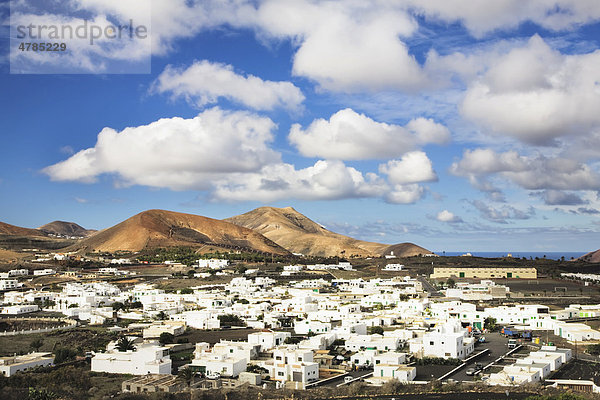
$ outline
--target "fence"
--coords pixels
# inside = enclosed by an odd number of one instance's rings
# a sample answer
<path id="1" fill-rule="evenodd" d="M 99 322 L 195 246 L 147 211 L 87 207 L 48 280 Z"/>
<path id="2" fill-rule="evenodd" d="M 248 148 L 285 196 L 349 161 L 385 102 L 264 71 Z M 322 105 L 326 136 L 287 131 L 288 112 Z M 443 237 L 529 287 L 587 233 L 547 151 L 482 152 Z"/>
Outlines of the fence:
<path id="1" fill-rule="evenodd" d="M 76 320 L 70 319 L 66 319 L 43 317 L 37 317 L 33 318 L 7 318 L 2 320 L 7 321 L 40 321 L 62 323 L 66 325 L 54 326 L 48 328 L 44 328 L 27 330 L 20 330 L 8 331 L 0 332 L 0 336 L 12 336 L 24 334 L 46 333 L 58 330 L 70 329 L 76 327 L 78 324 Z"/>

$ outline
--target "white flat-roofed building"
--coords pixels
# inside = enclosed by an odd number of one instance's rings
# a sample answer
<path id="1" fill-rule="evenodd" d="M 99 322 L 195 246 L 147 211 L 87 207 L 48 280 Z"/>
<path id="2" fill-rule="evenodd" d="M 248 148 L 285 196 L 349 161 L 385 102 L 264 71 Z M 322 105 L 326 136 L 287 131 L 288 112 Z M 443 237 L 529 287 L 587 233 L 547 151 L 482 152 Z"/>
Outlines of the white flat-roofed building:
<path id="1" fill-rule="evenodd" d="M 410 351 L 421 357 L 435 357 L 464 359 L 474 351 L 475 339 L 468 336 L 468 331 L 461 327 L 460 321 L 454 320 L 450 320 L 433 331 L 424 333 L 422 338 L 416 338 L 409 341 L 410 347 Z"/>
<path id="2" fill-rule="evenodd" d="M 332 329 L 332 324 L 319 321 L 301 320 L 303 321 L 296 321 L 294 325 L 294 330 L 296 334 L 305 335 L 311 333 L 319 334 L 324 333 L 329 333 Z"/>
<path id="3" fill-rule="evenodd" d="M 189 366 L 194 370 L 205 373 L 218 373 L 222 376 L 232 377 L 236 377 L 241 373 L 245 371 L 249 360 L 258 357 L 260 346 L 245 342 L 223 341 L 216 343 L 211 350 L 207 342 L 197 343 L 194 353 L 194 358 Z"/>
<path id="4" fill-rule="evenodd" d="M 572 341 L 599 340 L 600 338 L 600 331 L 594 330 L 589 326 L 583 323 L 569 323 L 562 321 L 556 321 L 554 325 L 554 334 L 570 341 Z"/>
<path id="5" fill-rule="evenodd" d="M 434 273 L 430 275 L 430 279 L 442 279 L 449 278 L 453 276 L 459 278 L 472 278 L 495 279 L 505 278 L 528 279 L 537 279 L 537 270 L 532 267 L 434 267 Z"/>
<path id="6" fill-rule="evenodd" d="M 185 321 L 186 325 L 192 328 L 199 329 L 220 329 L 220 321 L 217 313 L 209 310 L 197 310 L 195 311 L 188 311 L 178 314 L 172 316 L 171 319 L 175 321 Z"/>
<path id="7" fill-rule="evenodd" d="M 209 268 L 214 270 L 218 270 L 226 268 L 229 264 L 229 260 L 223 259 L 199 259 L 198 261 L 197 259 L 198 267 L 203 268 Z"/>
<path id="8" fill-rule="evenodd" d="M 52 366 L 54 359 L 53 353 L 43 352 L 37 352 L 24 355 L 8 357 L 0 357 L 0 372 L 4 377 L 9 377 L 20 371 L 24 371 L 28 369 L 40 366 Z"/>
<path id="9" fill-rule="evenodd" d="M 248 335 L 248 343 L 255 345 L 260 345 L 260 351 L 264 352 L 272 349 L 283 344 L 284 344 L 286 338 L 291 337 L 291 332 L 262 331 L 264 332 L 256 332 Z"/>
<path id="10" fill-rule="evenodd" d="M 351 335 L 345 342 L 344 346 L 346 350 L 353 351 L 369 350 L 388 351 L 396 351 L 399 347 L 401 343 L 400 339 L 396 337 L 388 337 L 377 334 L 373 334 L 371 335 Z"/>
<path id="11" fill-rule="evenodd" d="M 394 379 L 398 380 L 402 382 L 406 382 L 413 381 L 416 377 L 416 367 L 398 364 L 389 364 L 382 363 L 374 365 L 373 378 L 380 378 Z"/>
<path id="12" fill-rule="evenodd" d="M 16 279 L 2 279 L 4 280 L 0 280 L 0 290 L 13 290 L 22 286 Z"/>
<path id="13" fill-rule="evenodd" d="M 56 274 L 56 271 L 53 269 L 42 269 L 40 270 L 34 270 L 33 273 L 34 276 L 38 276 L 51 275 Z"/>
<path id="14" fill-rule="evenodd" d="M 109 351 L 105 353 L 96 353 L 91 361 L 91 370 L 95 372 L 104 372 L 122 374 L 142 375 L 151 374 L 171 374 L 171 370 L 172 362 L 168 353 L 168 348 L 152 343 L 136 344 L 136 350 L 132 351 L 120 352 L 115 349 Z"/>
<path id="15" fill-rule="evenodd" d="M 279 381 L 289 381 L 296 382 L 302 385 L 318 380 L 319 376 L 319 363 L 314 362 L 312 349 L 301 349 L 296 346 L 288 346 L 273 350 L 273 359 L 272 364 L 270 363 L 264 365 L 269 371 L 272 379 Z"/>
<path id="16" fill-rule="evenodd" d="M 539 369 L 533 368 L 529 366 L 517 366 L 511 365 L 503 367 L 503 370 L 497 373 L 492 373 L 487 381 L 488 385 L 512 386 L 530 383 L 536 383 L 541 381 L 542 377 Z"/>
<path id="17" fill-rule="evenodd" d="M 186 328 L 185 322 L 177 321 L 162 321 L 164 322 L 153 324 L 143 330 L 143 338 L 159 338 L 161 334 L 165 333 L 169 333 L 174 336 L 178 336 L 184 333 Z"/>
<path id="18" fill-rule="evenodd" d="M 382 269 L 385 271 L 402 271 L 402 270 L 404 267 L 404 265 L 396 263 L 391 263 L 393 264 L 388 264 Z"/>
<path id="19" fill-rule="evenodd" d="M 7 306 L 2 308 L 1 311 L 2 314 L 14 315 L 18 315 L 30 313 L 39 311 L 39 309 L 38 305 L 32 304 L 26 304 L 24 305 L 17 305 Z"/>

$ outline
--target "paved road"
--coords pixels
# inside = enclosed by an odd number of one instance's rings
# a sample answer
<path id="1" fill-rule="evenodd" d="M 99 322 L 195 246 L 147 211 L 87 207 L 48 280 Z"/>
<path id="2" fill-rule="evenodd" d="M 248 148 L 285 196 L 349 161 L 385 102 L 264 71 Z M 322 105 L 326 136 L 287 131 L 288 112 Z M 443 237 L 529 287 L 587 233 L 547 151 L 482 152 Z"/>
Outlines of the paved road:
<path id="1" fill-rule="evenodd" d="M 360 371 L 351 371 L 346 375 L 341 376 L 334 379 L 332 379 L 323 384 L 317 386 L 330 387 L 336 387 L 339 385 L 344 383 L 344 378 L 347 376 L 351 376 L 354 378 L 359 378 L 368 375 L 372 374 L 374 372 L 371 370 L 364 370 Z"/>
<path id="2" fill-rule="evenodd" d="M 441 297 L 444 295 L 443 294 L 436 290 L 424 277 L 418 275 L 417 279 L 422 283 L 423 287 L 423 289 L 429 293 L 431 297 Z"/>
<path id="3" fill-rule="evenodd" d="M 511 350 L 507 348 L 508 339 L 496 332 L 494 333 L 489 333 L 485 334 L 486 342 L 484 343 L 477 344 L 474 353 L 478 353 L 488 348 L 488 353 L 470 361 L 462 368 L 450 376 L 446 377 L 458 381 L 472 381 L 475 377 L 466 375 L 466 370 L 475 366 L 476 361 L 484 366 L 485 366 Z"/>

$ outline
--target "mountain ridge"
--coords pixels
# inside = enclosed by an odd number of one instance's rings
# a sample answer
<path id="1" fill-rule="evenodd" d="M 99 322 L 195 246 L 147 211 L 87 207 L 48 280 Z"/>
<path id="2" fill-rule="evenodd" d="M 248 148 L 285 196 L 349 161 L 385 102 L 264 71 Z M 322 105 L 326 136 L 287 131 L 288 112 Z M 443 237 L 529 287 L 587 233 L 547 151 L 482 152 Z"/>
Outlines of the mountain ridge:
<path id="1" fill-rule="evenodd" d="M 393 245 L 359 240 L 330 231 L 297 211 L 291 207 L 280 208 L 270 207 L 260 207 L 249 212 L 225 219 L 226 221 L 255 230 L 291 252 L 305 255 L 330 257 L 335 256 L 343 256 L 347 257 L 354 256 L 364 257 L 381 256 L 389 252 L 391 247 L 404 245 L 396 249 L 400 253 L 394 252 L 397 257 L 410 256 L 419 254 L 430 253 L 430 251 L 414 244 L 408 243 Z"/>
<path id="2" fill-rule="evenodd" d="M 195 247 L 212 246 L 285 255 L 287 251 L 255 231 L 222 221 L 202 216 L 155 209 L 141 212 L 109 228 L 102 230 L 72 246 L 72 250 L 101 251 L 111 252 L 119 250 L 136 252 L 149 248 L 180 246 L 191 246 Z"/>
<path id="3" fill-rule="evenodd" d="M 61 221 L 57 220 L 44 225 L 38 228 L 37 229 L 49 235 L 53 235 L 75 237 L 86 237 L 91 235 L 98 231 L 94 230 L 91 230 L 84 228 L 76 223 L 72 222 Z"/>

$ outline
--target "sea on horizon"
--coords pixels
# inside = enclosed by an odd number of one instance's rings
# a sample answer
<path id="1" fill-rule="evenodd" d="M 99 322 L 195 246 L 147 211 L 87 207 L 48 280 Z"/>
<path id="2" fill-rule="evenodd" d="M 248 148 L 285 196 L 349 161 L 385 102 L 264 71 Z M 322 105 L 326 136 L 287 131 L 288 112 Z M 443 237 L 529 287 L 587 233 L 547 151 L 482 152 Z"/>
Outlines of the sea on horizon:
<path id="1" fill-rule="evenodd" d="M 469 252 L 473 257 L 494 258 L 501 258 L 510 255 L 515 258 L 522 258 L 524 257 L 528 259 L 543 258 L 558 260 L 564 256 L 565 260 L 575 259 L 587 253 L 588 252 L 538 252 L 510 252 L 512 251 L 504 252 L 490 252 L 468 251 L 459 252 L 445 251 L 436 251 L 435 253 L 441 256 L 460 256 Z"/>

